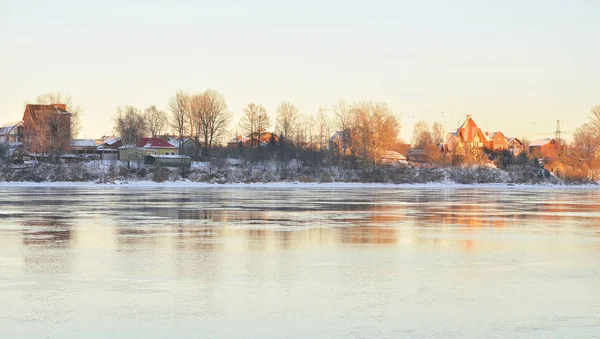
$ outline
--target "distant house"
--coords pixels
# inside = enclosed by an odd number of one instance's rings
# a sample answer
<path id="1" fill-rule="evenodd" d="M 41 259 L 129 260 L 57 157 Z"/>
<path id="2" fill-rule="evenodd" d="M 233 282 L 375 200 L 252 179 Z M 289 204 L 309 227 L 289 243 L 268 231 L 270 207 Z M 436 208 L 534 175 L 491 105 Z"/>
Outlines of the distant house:
<path id="1" fill-rule="evenodd" d="M 554 159 L 557 157 L 559 144 L 555 139 L 549 138 L 544 139 L 540 139 L 534 141 L 529 144 L 529 153 L 537 157 L 541 158 L 550 159 Z"/>
<path id="2" fill-rule="evenodd" d="M 397 152 L 393 151 L 384 151 L 381 156 L 381 162 L 384 163 L 391 164 L 395 163 L 406 164 L 407 162 L 407 158 L 401 154 Z"/>
<path id="3" fill-rule="evenodd" d="M 269 144 L 279 144 L 279 138 L 275 133 L 264 131 L 260 133 L 255 133 L 253 137 L 248 136 L 244 137 L 240 135 L 237 136 L 227 143 L 227 147 L 231 149 L 236 149 L 257 146 L 265 146 Z"/>
<path id="4" fill-rule="evenodd" d="M 2 146 L 6 152 L 6 156 L 10 158 L 14 161 L 22 161 L 23 156 L 24 136 L 24 129 L 22 120 L 17 122 L 5 123 L 4 125 L 0 126 L 0 146 Z"/>
<path id="5" fill-rule="evenodd" d="M 141 162 L 146 155 L 178 155 L 178 148 L 159 138 L 142 138 L 134 145 L 130 146 L 126 145 L 119 148 L 119 157 L 121 161 L 136 161 Z"/>
<path id="6" fill-rule="evenodd" d="M 70 143 L 72 153 L 81 156 L 93 156 L 98 155 L 97 148 L 98 146 L 95 140 L 91 139 L 73 139 Z"/>
<path id="7" fill-rule="evenodd" d="M 499 131 L 492 134 L 490 134 L 486 133 L 486 138 L 488 139 L 488 143 L 487 148 L 491 150 L 496 151 L 506 150 L 508 149 L 509 139 L 501 132 Z"/>
<path id="8" fill-rule="evenodd" d="M 71 114 L 66 109 L 66 105 L 62 104 L 40 105 L 27 104 L 23 115 L 24 139 L 24 147 L 26 152 L 34 154 L 37 156 L 51 156 L 61 154 L 70 151 L 71 129 Z"/>
<path id="9" fill-rule="evenodd" d="M 479 148 L 488 147 L 489 141 L 487 137 L 477 125 L 469 114 L 463 124 L 454 132 L 447 134 L 441 148 L 444 151 L 451 152 L 458 149 L 473 148 Z"/>
<path id="10" fill-rule="evenodd" d="M 407 155 L 407 159 L 409 162 L 420 163 L 426 163 L 430 164 L 434 162 L 434 160 L 431 153 L 427 150 L 422 148 L 414 148 L 410 150 L 409 150 Z"/>
<path id="11" fill-rule="evenodd" d="M 192 138 L 186 137 L 185 137 L 181 139 L 175 137 L 171 137 L 167 142 L 172 145 L 176 147 L 181 154 L 181 155 L 186 155 L 191 157 L 200 154 L 200 151 L 197 146 L 195 142 Z M 181 144 L 183 150 L 182 154 L 179 148 Z"/>
<path id="12" fill-rule="evenodd" d="M 103 160 L 119 160 L 119 149 L 122 145 L 121 138 L 112 136 L 104 136 L 100 141 L 97 148 L 97 152 Z"/>
<path id="13" fill-rule="evenodd" d="M 519 138 L 511 138 L 509 140 L 507 148 L 509 152 L 511 152 L 514 156 L 518 155 L 524 151 L 524 145 Z"/>

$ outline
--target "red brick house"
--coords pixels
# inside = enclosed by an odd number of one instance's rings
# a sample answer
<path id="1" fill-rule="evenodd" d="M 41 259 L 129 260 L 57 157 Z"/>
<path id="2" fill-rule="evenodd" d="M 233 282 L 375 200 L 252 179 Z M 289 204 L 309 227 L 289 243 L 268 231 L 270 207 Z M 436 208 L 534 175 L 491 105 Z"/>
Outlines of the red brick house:
<path id="1" fill-rule="evenodd" d="M 508 148 L 509 139 L 501 132 L 498 131 L 490 135 L 490 134 L 486 133 L 487 139 L 488 139 L 488 143 L 487 148 L 494 151 L 507 150 Z"/>
<path id="2" fill-rule="evenodd" d="M 35 154 L 41 156 L 55 156 L 70 151 L 71 129 L 70 113 L 66 111 L 66 105 L 62 104 L 40 105 L 27 104 L 23 115 L 24 137 L 24 142 L 25 152 Z"/>
<path id="3" fill-rule="evenodd" d="M 529 148 L 529 153 L 537 157 L 545 158 L 549 159 L 553 159 L 557 157 L 559 144 L 555 139 L 548 138 L 544 139 L 536 140 L 530 143 Z"/>
<path id="4" fill-rule="evenodd" d="M 524 144 L 517 138 L 510 138 L 508 144 L 508 151 L 512 153 L 514 156 L 518 155 L 524 151 Z"/>

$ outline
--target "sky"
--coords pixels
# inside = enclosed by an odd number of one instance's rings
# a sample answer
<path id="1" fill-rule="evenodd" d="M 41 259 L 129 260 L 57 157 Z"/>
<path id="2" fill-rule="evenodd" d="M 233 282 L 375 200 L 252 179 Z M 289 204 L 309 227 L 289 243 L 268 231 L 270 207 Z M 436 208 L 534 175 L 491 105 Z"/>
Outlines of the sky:
<path id="1" fill-rule="evenodd" d="M 106 0 L 100 1 L 58 0 L 52 1 L 0 0 L 0 122 L 21 119 L 25 101 L 34 101 L 38 94 L 57 91 L 70 94 L 74 102 L 84 108 L 82 137 L 95 138 L 112 134 L 113 116 L 119 106 L 132 105 L 142 108 L 153 105 L 166 110 L 169 98 L 179 90 L 197 92 L 213 89 L 223 94 L 234 117 L 231 128 L 234 133 L 244 108 L 250 102 L 265 105 L 274 122 L 276 106 L 283 100 L 293 103 L 305 114 L 316 114 L 320 106 L 327 108 L 340 99 L 350 102 L 369 100 L 385 102 L 401 121 L 401 139 L 409 141 L 415 121 L 441 121 L 449 132 L 470 113 L 484 131 L 502 131 L 508 136 L 534 139 L 554 136 L 557 119 L 566 138 L 589 118 L 589 110 L 600 102 L 600 0 L 545 1 L 426 0 L 420 1 L 280 1 L 274 0 L 236 1 L 232 0 L 210 1 L 157 0 L 153 1 Z"/>

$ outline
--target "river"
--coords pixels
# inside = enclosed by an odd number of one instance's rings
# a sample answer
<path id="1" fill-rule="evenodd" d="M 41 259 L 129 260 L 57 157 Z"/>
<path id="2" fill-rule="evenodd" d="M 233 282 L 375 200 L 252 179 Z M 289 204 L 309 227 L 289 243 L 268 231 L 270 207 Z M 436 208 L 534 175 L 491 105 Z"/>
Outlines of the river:
<path id="1" fill-rule="evenodd" d="M 504 188 L 317 187 L 116 187 L 92 185 L 85 187 L 0 187 L 0 338 L 356 338 L 539 337 L 600 337 L 600 190 L 575 188 Z"/>

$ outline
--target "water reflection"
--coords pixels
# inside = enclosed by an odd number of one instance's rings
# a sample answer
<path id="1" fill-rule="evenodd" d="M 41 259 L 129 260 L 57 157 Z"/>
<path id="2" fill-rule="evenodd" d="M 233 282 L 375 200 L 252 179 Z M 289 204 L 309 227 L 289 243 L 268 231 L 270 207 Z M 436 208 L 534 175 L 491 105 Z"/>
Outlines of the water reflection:
<path id="1" fill-rule="evenodd" d="M 563 314 L 547 315 L 563 312 L 583 325 L 575 328 L 598 330 L 595 313 L 600 297 L 596 292 L 600 254 L 600 195 L 596 190 L 516 189 L 284 189 L 256 188 L 174 189 L 94 188 L 0 189 L 0 300 L 10 305 L 8 314 L 0 319 L 0 338 L 8 325 L 34 337 L 68 337 L 76 333 L 89 338 L 90 328 L 111 328 L 124 323 L 119 332 L 124 337 L 281 337 L 281 330 L 271 324 L 276 323 L 293 337 L 429 337 L 443 334 L 482 337 L 498 335 L 495 329 L 502 328 L 507 337 L 527 336 L 542 323 L 550 329 L 548 337 L 558 333 Z M 446 315 L 451 314 L 479 321 L 466 323 L 457 330 L 456 319 Z M 476 327 L 487 321 L 488 332 Z M 95 331 L 97 337 L 110 336 L 107 332 Z M 431 318 L 436 318 L 435 330 L 431 330 Z M 539 319 L 539 309 L 545 310 L 544 319 Z"/>
<path id="2" fill-rule="evenodd" d="M 288 248 L 303 246 L 346 244 L 370 244 L 431 243 L 440 240 L 440 235 L 454 234 L 460 237 L 471 237 L 466 232 L 489 228 L 497 229 L 534 226 L 542 224 L 548 227 L 562 225 L 562 231 L 569 230 L 570 221 L 576 219 L 579 233 L 584 226 L 593 228 L 592 233 L 597 234 L 600 221 L 600 198 L 597 191 L 517 190 L 472 189 L 426 190 L 389 189 L 385 190 L 327 190 L 219 189 L 188 189 L 175 191 L 166 189 L 46 189 L 29 189 L 22 194 L 17 194 L 10 188 L 2 198 L 3 209 L 0 213 L 2 222 L 10 225 L 19 224 L 23 245 L 42 245 L 71 246 L 72 231 L 89 232 L 91 227 L 114 227 L 115 243 L 135 250 L 136 246 L 170 246 L 214 250 L 230 239 L 246 243 L 253 248 L 269 247 Z M 469 249 L 477 248 L 477 232 L 471 239 L 461 239 L 462 247 Z M 0 234 L 15 231 L 11 227 L 0 230 Z M 95 226 L 85 226 L 92 221 Z"/>

